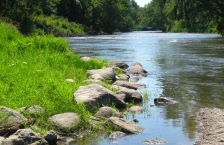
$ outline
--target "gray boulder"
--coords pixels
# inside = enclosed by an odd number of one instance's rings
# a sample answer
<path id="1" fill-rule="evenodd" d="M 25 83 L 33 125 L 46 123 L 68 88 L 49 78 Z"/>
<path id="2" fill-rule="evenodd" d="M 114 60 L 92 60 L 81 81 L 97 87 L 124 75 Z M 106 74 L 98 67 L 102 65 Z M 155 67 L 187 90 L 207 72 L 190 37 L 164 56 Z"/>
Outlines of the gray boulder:
<path id="1" fill-rule="evenodd" d="M 16 111 L 6 107 L 2 106 L 0 106 L 0 123 L 3 124 L 11 124 L 22 121 L 27 120 L 27 118 L 26 118 L 20 113 Z"/>
<path id="2" fill-rule="evenodd" d="M 122 108 L 126 106 L 124 101 L 120 99 L 118 95 L 117 95 L 113 92 L 104 87 L 99 85 L 100 84 L 89 84 L 91 85 L 83 86 L 79 87 L 79 88 L 74 94 L 74 101 L 76 101 L 79 103 L 84 103 L 87 109 L 91 110 L 95 107 L 100 107 L 104 106 L 111 105 L 114 103 L 118 108 Z"/>
<path id="3" fill-rule="evenodd" d="M 110 62 L 111 66 L 115 66 L 120 68 L 123 69 L 127 69 L 129 66 L 125 63 L 121 61 L 115 60 Z"/>
<path id="4" fill-rule="evenodd" d="M 77 128 L 81 120 L 80 119 L 80 118 L 77 113 L 61 113 L 63 114 L 58 114 L 53 116 L 49 118 L 49 122 L 54 126 L 64 132 Z"/>
<path id="5" fill-rule="evenodd" d="M 104 106 L 106 107 L 101 107 L 98 111 L 94 116 L 97 117 L 105 117 L 106 118 L 114 116 L 115 117 L 123 117 L 123 115 L 114 109 L 110 107 Z"/>
<path id="6" fill-rule="evenodd" d="M 112 84 L 115 85 L 128 88 L 131 89 L 135 89 L 135 90 L 143 88 L 147 87 L 146 86 L 145 84 L 136 82 L 130 82 L 118 80 Z"/>
<path id="7" fill-rule="evenodd" d="M 106 125 L 111 125 L 116 127 L 121 128 L 122 131 L 126 133 L 137 134 L 143 133 L 144 129 L 133 122 L 128 120 L 126 120 L 122 118 L 115 117 L 111 117 L 106 121 Z"/>
<path id="8" fill-rule="evenodd" d="M 137 91 L 136 90 L 123 87 L 115 85 L 112 85 L 112 88 L 119 90 L 115 93 L 120 94 L 124 94 L 125 96 L 124 95 L 124 100 L 125 102 L 132 101 L 132 100 L 137 101 L 137 102 L 142 101 L 142 95 Z"/>
<path id="9" fill-rule="evenodd" d="M 3 145 L 24 145 L 28 144 L 33 145 L 48 145 L 48 142 L 42 138 L 42 136 L 38 133 L 36 133 L 32 130 L 28 128 L 29 129 L 20 129 L 18 130 L 13 134 L 7 138 L 5 139 L 0 138 L 0 144 Z"/>
<path id="10" fill-rule="evenodd" d="M 132 64 L 131 68 L 128 69 L 128 72 L 131 74 L 139 75 L 144 76 L 146 76 L 148 72 L 144 69 L 140 63 L 135 62 L 135 63 Z"/>
<path id="11" fill-rule="evenodd" d="M 100 81 L 104 80 L 108 80 L 111 84 L 112 83 L 116 80 L 116 76 L 112 68 L 104 68 L 104 69 L 88 70 L 87 69 L 87 74 L 91 76 L 91 78 L 97 80 L 102 80 Z"/>
<path id="12" fill-rule="evenodd" d="M 128 111 L 136 114 L 141 114 L 143 112 L 143 108 L 139 106 L 132 106 L 132 107 L 128 109 Z"/>

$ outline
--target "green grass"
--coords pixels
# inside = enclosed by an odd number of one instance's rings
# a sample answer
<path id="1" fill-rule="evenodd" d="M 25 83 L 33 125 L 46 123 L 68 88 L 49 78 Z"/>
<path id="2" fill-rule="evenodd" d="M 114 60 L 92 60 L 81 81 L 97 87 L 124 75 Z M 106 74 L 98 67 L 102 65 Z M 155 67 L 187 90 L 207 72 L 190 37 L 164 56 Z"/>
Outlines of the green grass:
<path id="1" fill-rule="evenodd" d="M 67 41 L 62 38 L 56 38 L 50 35 L 48 36 L 41 36 L 25 37 L 17 31 L 15 27 L 0 21 L 0 67 L 0 101 L 1 99 L 0 105 L 15 109 L 26 106 L 39 105 L 45 109 L 45 113 L 38 118 L 36 125 L 44 129 L 50 127 L 47 121 L 49 117 L 55 114 L 67 112 L 75 112 L 80 115 L 82 122 L 80 126 L 84 127 L 87 123 L 88 119 L 91 114 L 90 112 L 86 110 L 84 104 L 78 104 L 73 101 L 73 93 L 80 87 L 78 86 L 87 85 L 83 81 L 87 79 L 86 70 L 101 68 L 107 64 L 107 62 L 103 60 L 98 60 L 94 59 L 86 62 L 82 60 L 72 52 L 69 49 Z M 74 83 L 66 82 L 66 79 L 73 79 Z"/>

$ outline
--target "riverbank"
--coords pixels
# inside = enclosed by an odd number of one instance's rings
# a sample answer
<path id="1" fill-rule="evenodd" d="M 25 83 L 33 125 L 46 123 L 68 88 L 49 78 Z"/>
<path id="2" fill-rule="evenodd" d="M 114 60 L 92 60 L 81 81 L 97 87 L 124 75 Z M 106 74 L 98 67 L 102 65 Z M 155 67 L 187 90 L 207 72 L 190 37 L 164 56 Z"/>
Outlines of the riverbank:
<path id="1" fill-rule="evenodd" d="M 79 130 L 89 128 L 88 122 L 92 113 L 85 109 L 84 105 L 71 101 L 74 93 L 79 87 L 90 83 L 83 81 L 88 79 L 86 71 L 90 69 L 98 69 L 108 65 L 107 60 L 94 59 L 87 61 L 82 60 L 79 56 L 75 55 L 69 48 L 68 43 L 64 38 L 56 38 L 52 35 L 44 36 L 37 36 L 25 37 L 13 26 L 4 22 L 0 21 L 0 29 L 1 33 L 0 40 L 0 52 L 1 50 L 0 59 L 0 99 L 1 105 L 15 110 L 24 107 L 28 107 L 38 105 L 44 108 L 44 113 L 39 116 L 33 129 L 37 132 L 43 134 L 53 127 L 46 121 L 51 115 L 67 112 L 75 112 L 79 114 L 81 118 L 80 127 L 76 129 Z M 25 114 L 26 119 L 32 118 L 31 114 Z M 73 80 L 73 82 L 69 82 L 65 80 Z M 0 126 L 3 123 L 0 119 Z"/>
<path id="2" fill-rule="evenodd" d="M 200 139 L 194 144 L 197 145 L 223 145 L 224 143 L 224 110 L 216 108 L 202 108 L 204 109 L 200 109 L 200 110 L 197 117 L 200 125 L 200 129 L 198 131 Z"/>

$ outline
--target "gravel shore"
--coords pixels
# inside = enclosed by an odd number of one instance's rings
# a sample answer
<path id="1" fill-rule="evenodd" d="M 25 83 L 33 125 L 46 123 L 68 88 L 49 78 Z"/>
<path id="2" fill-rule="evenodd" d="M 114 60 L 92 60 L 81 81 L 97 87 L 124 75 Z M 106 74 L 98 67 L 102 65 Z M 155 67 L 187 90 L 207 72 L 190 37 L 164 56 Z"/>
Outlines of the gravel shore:
<path id="1" fill-rule="evenodd" d="M 224 110 L 216 108 L 203 108 L 202 110 L 201 108 L 197 116 L 198 121 L 200 124 L 200 128 L 198 131 L 200 140 L 195 143 L 195 145 L 224 145 Z"/>

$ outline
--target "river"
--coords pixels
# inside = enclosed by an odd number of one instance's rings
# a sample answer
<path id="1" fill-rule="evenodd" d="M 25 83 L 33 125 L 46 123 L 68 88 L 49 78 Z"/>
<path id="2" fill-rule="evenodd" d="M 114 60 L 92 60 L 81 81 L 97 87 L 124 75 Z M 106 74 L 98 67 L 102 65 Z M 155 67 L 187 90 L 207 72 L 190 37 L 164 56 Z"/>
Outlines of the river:
<path id="1" fill-rule="evenodd" d="M 81 144 L 102 145 L 116 144 L 121 145 L 144 145 L 139 141 L 144 140 L 158 139 L 168 141 L 167 145 L 191 145 L 196 141 L 198 136 L 197 131 L 198 125 L 196 117 L 198 110 L 203 107 L 213 107 L 224 108 L 224 39 L 216 34 L 175 33 L 142 32 L 138 31 L 127 33 L 116 33 L 112 35 L 105 35 L 82 37 L 75 37 L 65 38 L 69 41 L 71 50 L 73 50 L 79 55 L 106 59 L 109 60 L 120 60 L 126 62 L 129 66 L 134 62 L 138 62 L 142 64 L 145 69 L 149 72 L 147 77 L 140 79 L 139 82 L 145 83 L 147 87 L 143 92 L 150 94 L 150 99 L 141 104 L 145 110 L 144 114 L 135 115 L 127 114 L 125 118 L 131 120 L 135 118 L 139 120 L 138 124 L 144 128 L 143 134 L 135 135 L 115 140 L 110 140 L 103 136 L 95 138 L 83 139 Z M 158 96 L 162 94 L 177 101 L 177 104 L 165 106 L 153 106 L 153 99 Z"/>

